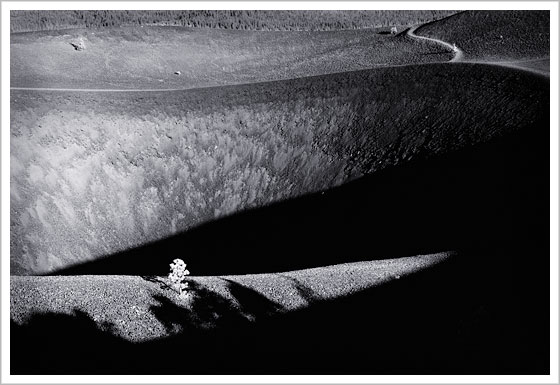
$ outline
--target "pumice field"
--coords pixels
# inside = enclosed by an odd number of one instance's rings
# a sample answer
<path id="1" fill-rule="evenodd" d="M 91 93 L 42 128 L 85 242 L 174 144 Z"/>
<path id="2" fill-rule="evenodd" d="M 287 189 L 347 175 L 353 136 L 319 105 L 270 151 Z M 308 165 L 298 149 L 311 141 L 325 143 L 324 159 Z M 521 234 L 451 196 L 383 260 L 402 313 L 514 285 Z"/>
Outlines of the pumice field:
<path id="1" fill-rule="evenodd" d="M 353 375 L 463 375 L 550 374 L 550 11 L 445 11 L 441 10 L 295 11 L 11 11 L 10 16 L 10 260 L 10 374 Z"/>

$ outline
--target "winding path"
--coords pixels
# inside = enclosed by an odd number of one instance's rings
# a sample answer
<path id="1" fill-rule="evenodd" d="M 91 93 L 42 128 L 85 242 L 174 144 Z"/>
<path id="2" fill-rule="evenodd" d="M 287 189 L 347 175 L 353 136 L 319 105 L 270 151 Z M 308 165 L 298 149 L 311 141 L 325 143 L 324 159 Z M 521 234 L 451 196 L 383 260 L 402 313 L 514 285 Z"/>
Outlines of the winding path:
<path id="1" fill-rule="evenodd" d="M 407 36 L 408 36 L 414 39 L 431 41 L 441 45 L 455 52 L 454 57 L 448 62 L 458 62 L 487 65 L 511 68 L 528 72 L 538 75 L 547 77 L 551 76 L 549 72 L 535 68 L 524 66 L 523 63 L 528 63 L 549 60 L 548 58 L 542 58 L 513 61 L 494 61 L 472 60 L 464 60 L 464 51 L 458 47 L 442 40 L 435 38 L 431 38 L 415 34 L 416 30 L 426 24 L 421 24 L 412 27 L 407 30 Z"/>
<path id="2" fill-rule="evenodd" d="M 420 27 L 425 24 L 421 24 L 412 27 L 407 30 L 407 36 L 408 36 L 414 39 L 425 40 L 435 42 L 446 47 L 455 53 L 453 58 L 448 62 L 458 62 L 463 60 L 464 53 L 461 49 L 445 41 L 434 38 L 426 37 L 415 34 L 415 31 Z"/>

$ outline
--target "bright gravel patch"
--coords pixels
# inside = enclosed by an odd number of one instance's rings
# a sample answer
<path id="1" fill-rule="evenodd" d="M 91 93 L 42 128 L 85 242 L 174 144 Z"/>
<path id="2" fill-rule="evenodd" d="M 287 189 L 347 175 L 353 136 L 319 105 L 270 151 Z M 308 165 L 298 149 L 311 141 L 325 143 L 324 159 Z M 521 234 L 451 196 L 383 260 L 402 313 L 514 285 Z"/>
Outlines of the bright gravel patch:
<path id="1" fill-rule="evenodd" d="M 353 294 L 371 287 L 380 285 L 390 281 L 401 278 L 447 259 L 452 253 L 443 253 L 439 254 L 426 255 L 394 259 L 349 263 L 283 273 L 223 277 L 255 290 L 286 310 L 295 310 L 307 306 L 312 302 L 332 299 Z M 212 285 L 213 278 L 206 283 Z"/>

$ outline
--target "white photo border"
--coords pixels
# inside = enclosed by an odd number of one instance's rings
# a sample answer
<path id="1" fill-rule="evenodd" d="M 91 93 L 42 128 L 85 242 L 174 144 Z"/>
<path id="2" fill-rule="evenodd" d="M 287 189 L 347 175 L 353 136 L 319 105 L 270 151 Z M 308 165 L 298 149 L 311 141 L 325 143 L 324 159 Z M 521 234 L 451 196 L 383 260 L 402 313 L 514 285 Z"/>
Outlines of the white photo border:
<path id="1" fill-rule="evenodd" d="M 421 384 L 436 383 L 509 383 L 513 384 L 526 383 L 558 384 L 558 307 L 559 207 L 558 203 L 559 151 L 558 91 L 559 5 L 558 1 L 460 1 L 456 2 L 440 1 L 293 1 L 194 1 L 190 2 L 170 1 L 152 2 L 134 1 L 83 1 L 24 2 L 4 1 L 1 5 L 1 100 L 2 104 L 1 115 L 1 256 L 1 383 L 192 383 L 228 383 L 243 384 L 266 383 L 276 384 L 283 383 L 325 383 L 359 383 L 417 383 Z M 9 352 L 10 341 L 9 334 L 9 286 L 10 220 L 9 216 L 10 198 L 9 188 L 10 178 L 10 10 L 57 10 L 114 9 L 144 10 L 207 9 L 266 9 L 270 10 L 289 9 L 293 10 L 338 9 L 352 10 L 373 9 L 413 10 L 426 9 L 462 10 L 466 9 L 487 10 L 550 10 L 551 40 L 550 61 L 550 124 L 550 241 L 550 308 L 551 320 L 550 375 L 535 376 L 514 375 L 444 375 L 440 376 L 370 375 L 357 375 L 349 376 L 327 375 L 297 376 L 287 375 L 270 376 L 266 375 L 206 376 L 195 375 L 177 376 L 110 376 L 98 375 L 90 376 L 58 375 L 46 376 L 12 375 L 8 372 L 10 367 Z"/>

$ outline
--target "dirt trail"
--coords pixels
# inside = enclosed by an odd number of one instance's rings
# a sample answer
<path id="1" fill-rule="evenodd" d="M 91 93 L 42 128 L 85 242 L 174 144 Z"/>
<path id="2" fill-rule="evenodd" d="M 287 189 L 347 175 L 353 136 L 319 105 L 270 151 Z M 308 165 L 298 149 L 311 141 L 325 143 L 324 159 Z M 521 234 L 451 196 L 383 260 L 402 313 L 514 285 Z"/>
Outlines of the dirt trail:
<path id="1" fill-rule="evenodd" d="M 454 57 L 448 62 L 458 62 L 480 64 L 499 66 L 516 69 L 547 77 L 550 76 L 549 72 L 523 65 L 531 62 L 548 60 L 548 58 L 540 58 L 527 60 L 507 61 L 493 61 L 471 60 L 464 60 L 464 51 L 455 45 L 436 38 L 433 38 L 422 36 L 415 34 L 416 30 L 426 24 L 421 24 L 412 27 L 407 30 L 407 36 L 416 39 L 426 40 L 434 42 L 444 46 L 455 52 Z"/>
<path id="2" fill-rule="evenodd" d="M 426 37 L 415 34 L 415 31 L 420 27 L 425 24 L 421 24 L 411 27 L 407 32 L 407 36 L 410 36 L 412 38 L 431 41 L 437 43 L 446 47 L 455 52 L 454 57 L 448 62 L 457 62 L 462 60 L 464 53 L 461 49 L 447 42 L 434 38 Z"/>
<path id="3" fill-rule="evenodd" d="M 10 87 L 10 90 L 38 91 L 42 91 L 73 92 L 160 92 L 181 91 L 186 89 L 177 88 L 175 89 L 92 89 L 70 88 L 44 88 L 22 87 Z"/>

